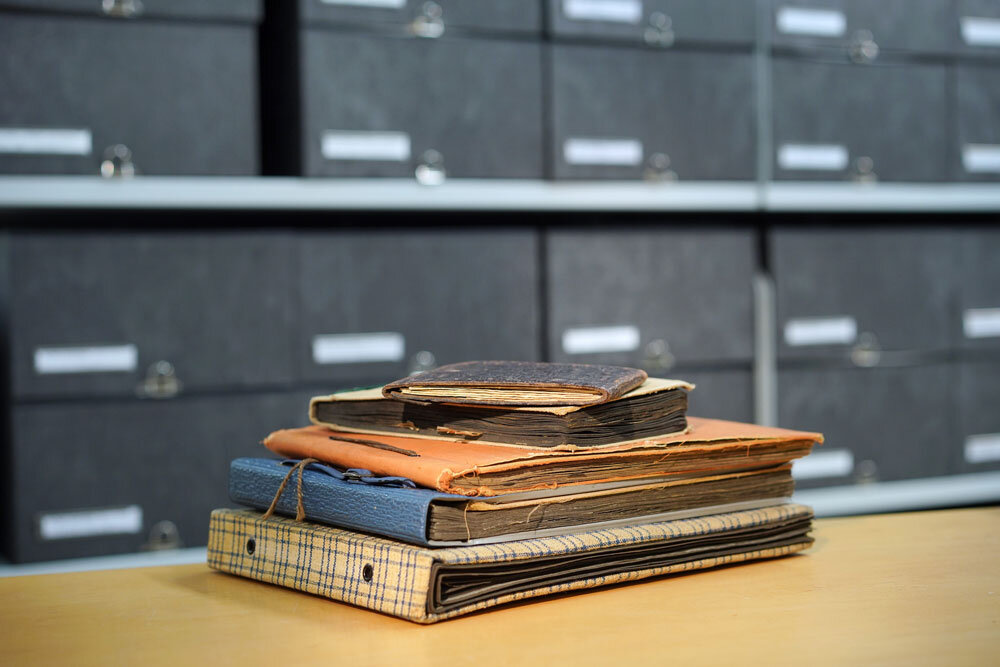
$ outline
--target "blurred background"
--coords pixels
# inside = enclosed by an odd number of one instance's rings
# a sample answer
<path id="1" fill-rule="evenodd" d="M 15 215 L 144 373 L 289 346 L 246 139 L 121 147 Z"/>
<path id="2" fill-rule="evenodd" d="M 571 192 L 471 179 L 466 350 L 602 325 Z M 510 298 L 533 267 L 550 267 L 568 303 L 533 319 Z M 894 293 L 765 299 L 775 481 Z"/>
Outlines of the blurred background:
<path id="1" fill-rule="evenodd" d="M 227 505 L 228 461 L 264 452 L 258 441 L 274 429 L 305 425 L 308 398 L 472 358 L 618 363 L 694 382 L 690 413 L 825 432 L 827 443 L 794 469 L 803 499 L 824 515 L 997 502 L 1000 496 L 1000 0 L 0 0 L 0 296 L 4 360 L 2 528 L 6 558 L 18 563 L 204 546 L 210 509 Z"/>

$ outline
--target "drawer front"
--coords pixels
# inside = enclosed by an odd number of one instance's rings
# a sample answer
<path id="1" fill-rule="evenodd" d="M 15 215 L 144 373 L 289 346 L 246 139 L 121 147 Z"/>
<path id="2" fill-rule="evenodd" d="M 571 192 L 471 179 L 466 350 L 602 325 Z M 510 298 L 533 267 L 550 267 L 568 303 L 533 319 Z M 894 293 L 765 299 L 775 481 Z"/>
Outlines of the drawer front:
<path id="1" fill-rule="evenodd" d="M 552 116 L 554 125 L 551 161 L 556 179 L 750 180 L 754 179 L 756 136 L 752 58 L 749 54 L 691 53 L 580 46 L 555 46 L 552 50 Z"/>
<path id="2" fill-rule="evenodd" d="M 750 48 L 754 43 L 756 35 L 755 3 L 744 0 L 547 0 L 550 31 L 555 37 L 585 38 L 646 44 L 656 47 L 666 47 L 704 44 L 709 45 L 725 45 Z"/>
<path id="3" fill-rule="evenodd" d="M 695 390 L 689 393 L 688 414 L 700 417 L 706 417 L 743 422 L 754 422 L 752 376 L 750 369 L 744 370 L 706 370 L 678 371 L 675 375 L 696 385 Z"/>
<path id="4" fill-rule="evenodd" d="M 803 464 L 796 464 L 797 487 L 803 488 L 871 481 L 887 481 L 941 476 L 953 472 L 949 442 L 955 438 L 953 411 L 949 401 L 940 398 L 948 393 L 952 371 L 947 364 L 923 367 L 856 369 L 833 369 L 805 368 L 780 370 L 778 374 L 778 421 L 783 427 L 823 432 L 825 440 Z"/>
<path id="5" fill-rule="evenodd" d="M 995 58 L 1000 56 L 1000 0 L 957 0 L 957 14 L 959 37 L 959 53 L 966 55 L 985 56 Z"/>
<path id="6" fill-rule="evenodd" d="M 330 391 L 346 387 L 384 383 L 433 366 L 473 359 L 537 360 L 540 356 L 537 256 L 537 241 L 534 233 L 517 231 L 459 232 L 419 230 L 413 231 L 316 233 L 302 237 L 299 248 L 300 266 L 301 323 L 296 344 L 301 379 L 326 383 Z"/>
<path id="7" fill-rule="evenodd" d="M 540 34 L 542 21 L 540 0 L 442 0 L 427 2 L 423 0 L 299 0 L 300 15 L 304 23 L 311 24 L 323 22 L 354 24 L 386 24 L 404 26 L 411 32 L 419 36 L 434 37 L 449 33 L 451 29 L 512 33 Z"/>
<path id="8" fill-rule="evenodd" d="M 34 11 L 48 11 L 95 15 L 129 19 L 148 17 L 153 18 L 180 18 L 206 20 L 231 20 L 258 21 L 262 14 L 262 0 L 213 0 L 209 3 L 202 0 L 0 0 L 0 8 L 23 9 Z"/>
<path id="9" fill-rule="evenodd" d="M 550 232 L 547 244 L 548 272 L 549 351 L 552 359 L 559 362 L 604 363 L 646 368 L 652 375 L 669 376 L 675 366 L 695 366 L 699 363 L 752 359 L 752 279 L 755 263 L 753 236 L 749 231 L 671 231 L 617 230 L 613 232 L 566 231 Z"/>
<path id="10" fill-rule="evenodd" d="M 431 185 L 443 177 L 494 178 L 540 178 L 542 174 L 541 48 L 538 44 L 448 39 L 424 40 L 311 30 L 303 34 L 304 91 L 303 150 L 306 176 L 413 177 Z M 350 61 L 350 68 L 336 65 Z"/>
<path id="11" fill-rule="evenodd" d="M 937 182 L 947 180 L 950 173 L 946 67 L 941 65 L 860 66 L 783 58 L 773 60 L 774 118 L 774 175 L 777 180 L 832 180 Z"/>
<path id="12" fill-rule="evenodd" d="M 960 232 L 960 261 L 962 280 L 959 298 L 959 312 L 962 346 L 968 349 L 984 349 L 1000 350 L 1000 229 L 980 228 Z"/>
<path id="13" fill-rule="evenodd" d="M 17 397 L 120 396 L 167 396 L 177 392 L 273 385 L 291 380 L 292 257 L 290 241 L 286 235 L 269 233 L 162 233 L 16 234 L 11 241 L 11 324 L 13 391 Z"/>
<path id="14" fill-rule="evenodd" d="M 772 39 L 775 46 L 809 50 L 835 49 L 854 62 L 867 63 L 875 61 L 883 54 L 902 53 L 927 54 L 948 54 L 954 50 L 958 32 L 954 17 L 954 10 L 950 0 L 771 0 L 772 23 Z"/>
<path id="15" fill-rule="evenodd" d="M 11 14 L 0 20 L 0 80 L 4 81 L 4 95 L 0 96 L 0 173 L 48 174 L 251 175 L 258 173 L 256 39 L 250 26 L 111 21 L 83 18 Z"/>
<path id="16" fill-rule="evenodd" d="M 973 181 L 1000 181 L 1000 115 L 997 111 L 1000 107 L 1000 62 L 994 65 L 962 63 L 955 67 L 956 86 L 957 152 L 958 162 L 955 175 L 958 180 Z M 1000 30 L 1000 19 L 998 19 L 998 30 Z"/>
<path id="17" fill-rule="evenodd" d="M 957 402 L 957 411 L 959 422 L 959 437 L 954 439 L 956 446 L 953 451 L 953 463 L 958 472 L 971 472 L 1000 469 L 1000 411 L 996 410 L 1000 402 L 1000 360 L 994 360 L 968 361 L 957 364 L 957 390 L 954 395 Z"/>
<path id="18" fill-rule="evenodd" d="M 776 290 L 778 355 L 785 358 L 843 357 L 862 365 L 878 362 L 878 352 L 943 350 L 952 347 L 958 334 L 955 313 L 957 273 L 955 235 L 946 232 L 917 230 L 803 230 L 779 229 L 770 234 L 770 255 Z"/>
<path id="19" fill-rule="evenodd" d="M 12 483 L 13 560 L 33 561 L 137 551 L 148 543 L 163 541 L 187 547 L 205 545 L 210 510 L 231 505 L 227 492 L 228 464 L 234 456 L 267 454 L 259 442 L 270 430 L 301 425 L 306 419 L 306 396 L 278 394 L 250 395 L 165 402 L 61 403 L 14 407 L 12 423 Z M 72 435 L 68 437 L 66 424 L 72 424 Z"/>

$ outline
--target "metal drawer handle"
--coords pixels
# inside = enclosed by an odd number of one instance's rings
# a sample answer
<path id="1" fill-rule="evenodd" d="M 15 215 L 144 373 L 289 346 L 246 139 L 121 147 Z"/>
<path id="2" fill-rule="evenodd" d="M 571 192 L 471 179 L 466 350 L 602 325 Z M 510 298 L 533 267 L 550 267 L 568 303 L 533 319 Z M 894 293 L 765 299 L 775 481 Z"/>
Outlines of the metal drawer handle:
<path id="1" fill-rule="evenodd" d="M 880 362 L 882 357 L 882 349 L 877 337 L 873 332 L 862 332 L 858 338 L 858 342 L 851 348 L 850 355 L 851 360 L 856 366 L 865 368 L 877 366 Z"/>
<path id="2" fill-rule="evenodd" d="M 103 178 L 130 178 L 136 175 L 136 168 L 132 158 L 132 152 L 125 144 L 115 144 L 105 149 L 100 167 L 100 173 Z"/>
<path id="3" fill-rule="evenodd" d="M 181 391 L 183 384 L 176 376 L 174 367 L 170 362 L 162 360 L 154 363 L 148 368 L 146 377 L 136 388 L 137 395 L 141 398 L 164 399 L 174 397 Z"/>
<path id="4" fill-rule="evenodd" d="M 437 365 L 435 356 L 431 351 L 422 350 L 413 355 L 407 372 L 411 375 L 433 369 Z"/>
<path id="5" fill-rule="evenodd" d="M 875 61 L 879 55 L 880 49 L 871 31 L 863 29 L 857 31 L 853 37 L 850 46 L 850 55 L 852 62 L 859 64 L 869 64 Z"/>
<path id="6" fill-rule="evenodd" d="M 859 156 L 854 162 L 851 178 L 855 181 L 863 183 L 873 183 L 878 181 L 877 173 L 874 170 L 874 160 L 868 156 Z"/>
<path id="7" fill-rule="evenodd" d="M 649 17 L 647 26 L 643 34 L 644 40 L 648 45 L 666 48 L 672 46 L 675 40 L 675 34 L 672 28 L 672 21 L 671 17 L 661 12 L 652 12 Z"/>
<path id="8" fill-rule="evenodd" d="M 150 531 L 148 541 L 140 547 L 144 551 L 155 551 L 180 548 L 182 544 L 180 537 L 178 528 L 174 522 L 167 520 L 162 520 L 153 525 Z"/>
<path id="9" fill-rule="evenodd" d="M 648 342 L 644 349 L 644 359 L 642 364 L 644 368 L 654 372 L 667 371 L 675 365 L 676 359 L 670 351 L 667 341 L 663 339 L 656 339 Z"/>
<path id="10" fill-rule="evenodd" d="M 443 35 L 445 30 L 445 26 L 443 18 L 443 10 L 441 6 L 435 2 L 429 1 L 422 5 L 420 13 L 410 24 L 410 32 L 416 36 L 426 38 L 437 38 Z"/>
<path id="11" fill-rule="evenodd" d="M 101 5 L 102 12 L 106 15 L 121 18 L 134 18 L 139 16 L 144 12 L 144 7 L 141 0 L 102 0 Z"/>
<path id="12" fill-rule="evenodd" d="M 644 178 L 649 181 L 676 181 L 679 177 L 674 170 L 670 169 L 671 161 L 670 157 L 664 153 L 652 153 L 648 158 L 646 162 L 646 167 L 644 171 Z"/>
<path id="13" fill-rule="evenodd" d="M 445 181 L 447 176 L 445 168 L 443 155 L 435 149 L 429 149 L 422 154 L 420 163 L 415 170 L 415 177 L 418 183 L 425 185 L 439 185 Z"/>

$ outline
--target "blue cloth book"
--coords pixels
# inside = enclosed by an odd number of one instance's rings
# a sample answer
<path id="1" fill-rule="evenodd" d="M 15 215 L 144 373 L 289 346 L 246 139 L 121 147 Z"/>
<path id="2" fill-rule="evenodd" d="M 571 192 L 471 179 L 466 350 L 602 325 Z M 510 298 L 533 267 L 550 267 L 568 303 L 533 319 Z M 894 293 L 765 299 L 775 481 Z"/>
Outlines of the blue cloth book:
<path id="1" fill-rule="evenodd" d="M 273 509 L 277 514 L 296 516 L 311 521 L 380 535 L 424 546 L 448 546 L 486 544 L 537 537 L 561 535 L 604 527 L 615 527 L 766 507 L 786 502 L 794 487 L 789 465 L 700 477 L 682 476 L 571 487 L 572 493 L 563 488 L 480 498 L 448 494 L 419 487 L 406 478 L 376 476 L 366 470 L 343 470 L 312 460 L 300 461 L 242 457 L 231 462 L 229 492 L 232 501 L 260 510 Z"/>

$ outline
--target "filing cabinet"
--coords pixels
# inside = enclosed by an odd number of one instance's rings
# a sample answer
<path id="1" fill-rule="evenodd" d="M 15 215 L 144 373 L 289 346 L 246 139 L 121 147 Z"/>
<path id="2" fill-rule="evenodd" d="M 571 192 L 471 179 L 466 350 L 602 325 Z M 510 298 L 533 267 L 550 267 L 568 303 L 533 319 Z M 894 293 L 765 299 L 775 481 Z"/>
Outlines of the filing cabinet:
<path id="1" fill-rule="evenodd" d="M 13 233 L 9 241 L 10 323 L 12 393 L 18 399 L 111 396 L 169 397 L 179 393 L 267 387 L 290 382 L 293 376 L 291 355 L 293 250 L 289 234 L 273 232 L 69 232 L 57 234 Z"/>
<path id="2" fill-rule="evenodd" d="M 1000 353 L 1000 230 L 984 227 L 964 230 L 958 233 L 961 285 L 959 296 L 959 306 L 961 322 L 961 347 L 967 350 L 993 351 Z"/>
<path id="3" fill-rule="evenodd" d="M 13 521 L 11 557 L 18 562 L 89 556 L 154 548 L 204 545 L 210 510 L 232 504 L 227 495 L 229 462 L 234 457 L 266 455 L 259 441 L 274 429 L 306 425 L 307 394 L 262 394 L 250 393 L 241 395 L 190 397 L 169 401 L 50 402 L 20 405 L 13 408 L 10 479 L 13 503 L 7 515 Z"/>
<path id="4" fill-rule="evenodd" d="M 140 18 L 178 18 L 183 19 L 256 22 L 262 17 L 262 0 L 214 0 L 208 3 L 201 0 L 0 0 L 0 9 L 6 8 L 88 15 L 100 15 L 115 18 L 135 19 Z"/>
<path id="5" fill-rule="evenodd" d="M 309 28 L 301 33 L 302 83 L 302 171 L 307 176 L 391 177 L 414 178 L 423 184 L 437 184 L 445 178 L 540 178 L 542 174 L 542 112 L 541 47 L 538 43 L 462 38 L 423 39 Z"/>
<path id="6" fill-rule="evenodd" d="M 861 66 L 816 60 L 775 57 L 773 61 L 773 98 L 774 176 L 776 180 L 829 180 L 939 182 L 950 178 L 947 71 L 945 65 L 908 63 Z"/>
<path id="7" fill-rule="evenodd" d="M 550 147 L 555 179 L 646 179 L 658 181 L 689 180 L 752 180 L 755 176 L 756 127 L 753 58 L 749 53 L 690 52 L 592 46 L 552 45 L 551 116 L 553 127 Z"/>
<path id="8" fill-rule="evenodd" d="M 300 321 L 295 342 L 300 381 L 321 382 L 331 391 L 346 387 L 387 382 L 429 367 L 472 359 L 539 360 L 540 310 L 538 299 L 537 236 L 532 230 L 491 230 L 464 232 L 417 230 L 348 231 L 305 233 L 299 240 L 299 267 Z"/>
<path id="9" fill-rule="evenodd" d="M 955 110 L 958 164 L 954 174 L 955 180 L 978 181 L 997 181 L 1000 177 L 1000 80 L 1000 61 L 994 62 L 959 62 L 955 68 L 955 82 L 956 106 Z M 1000 33 L 1000 17 L 996 23 Z"/>
<path id="10" fill-rule="evenodd" d="M 723 362 L 748 362 L 752 358 L 753 322 L 752 284 L 755 261 L 753 234 L 748 230 L 704 229 L 695 230 L 619 229 L 612 231 L 556 230 L 549 232 L 546 244 L 547 264 L 549 353 L 552 361 L 609 364 L 642 367 L 654 375 L 669 377 L 673 368 L 692 368 Z"/>
<path id="11" fill-rule="evenodd" d="M 0 12 L 0 78 L 4 83 L 4 93 L 0 98 L 0 173 L 32 174 L 153 175 L 251 175 L 259 173 L 258 113 L 256 21 L 260 4 L 250 1 L 217 3 L 117 2 L 109 4 L 148 7 L 149 15 L 203 20 L 136 20 L 54 13 Z M 39 8 L 91 9 L 97 15 L 103 4 L 64 1 L 50 3 L 17 3 Z"/>
<path id="12" fill-rule="evenodd" d="M 932 477 L 954 472 L 949 443 L 956 439 L 953 400 L 949 389 L 953 371 L 948 363 L 892 368 L 840 368 L 830 367 L 784 368 L 778 372 L 778 423 L 785 427 L 823 432 L 825 440 L 799 469 L 796 483 L 799 488 Z"/>
<path id="13" fill-rule="evenodd" d="M 499 2 L 491 0 L 397 0 L 298 0 L 299 16 L 303 23 L 375 25 L 400 28 L 414 35 L 434 38 L 456 30 L 460 31 L 520 34 L 527 36 L 539 36 L 542 26 L 541 5 L 539 0 L 506 0 Z"/>
<path id="14" fill-rule="evenodd" d="M 671 375 L 668 371 L 667 376 L 674 376 L 694 384 L 696 388 L 688 394 L 688 415 L 745 422 L 754 422 L 752 376 L 750 369 L 735 368 L 718 370 L 683 370 Z"/>
<path id="15" fill-rule="evenodd" d="M 555 38 L 584 39 L 639 44 L 660 47 L 714 45 L 748 49 L 754 45 L 756 36 L 755 3 L 744 0 L 546 0 L 548 13 L 550 34 Z"/>
<path id="16" fill-rule="evenodd" d="M 959 425 L 958 437 L 951 439 L 952 464 L 957 472 L 974 472 L 1000 469 L 1000 412 L 997 408 L 1000 403 L 1000 357 L 989 360 L 964 361 L 956 365 L 957 378 L 955 393 Z"/>
<path id="17" fill-rule="evenodd" d="M 959 33 L 958 50 L 961 55 L 990 58 L 1000 58 L 1000 0 L 956 0 L 956 8 Z"/>
<path id="18" fill-rule="evenodd" d="M 780 50 L 826 51 L 856 63 L 870 63 L 880 59 L 901 55 L 949 55 L 955 48 L 957 29 L 951 0 L 768 0 L 772 17 L 772 45 Z"/>
<path id="19" fill-rule="evenodd" d="M 802 229 L 780 228 L 769 233 L 769 253 L 775 282 L 779 359 L 837 359 L 863 366 L 899 361 L 898 353 L 940 351 L 953 347 L 958 337 L 957 300 L 957 251 L 955 234 L 938 230 L 916 229 Z"/>

